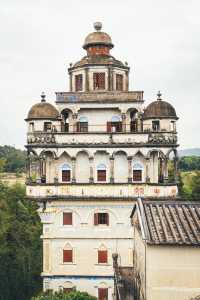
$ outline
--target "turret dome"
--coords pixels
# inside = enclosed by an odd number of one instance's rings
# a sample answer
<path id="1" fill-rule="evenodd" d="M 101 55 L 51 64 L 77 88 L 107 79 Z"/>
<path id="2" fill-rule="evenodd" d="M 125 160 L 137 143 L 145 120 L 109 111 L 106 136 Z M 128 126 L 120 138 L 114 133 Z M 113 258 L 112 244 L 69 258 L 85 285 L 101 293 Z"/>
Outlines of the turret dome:
<path id="1" fill-rule="evenodd" d="M 157 101 L 154 101 L 148 105 L 144 111 L 143 118 L 144 119 L 165 118 L 178 119 L 174 107 L 169 103 L 160 99 L 161 95 L 162 94 L 158 93 L 158 97 Z"/>
<path id="2" fill-rule="evenodd" d="M 43 94 L 41 95 L 42 99 L 41 102 L 36 104 L 32 106 L 28 113 L 27 120 L 32 119 L 56 119 L 59 117 L 59 113 L 57 109 L 51 104 L 45 101 L 45 95 Z"/>
<path id="3" fill-rule="evenodd" d="M 102 25 L 100 22 L 96 22 L 95 24 L 94 22 L 94 27 L 96 31 L 91 33 L 85 38 L 85 42 L 84 43 L 83 48 L 86 49 L 91 46 L 106 46 L 110 48 L 110 49 L 113 48 L 114 45 L 113 44 L 110 36 L 106 33 L 101 31 Z"/>

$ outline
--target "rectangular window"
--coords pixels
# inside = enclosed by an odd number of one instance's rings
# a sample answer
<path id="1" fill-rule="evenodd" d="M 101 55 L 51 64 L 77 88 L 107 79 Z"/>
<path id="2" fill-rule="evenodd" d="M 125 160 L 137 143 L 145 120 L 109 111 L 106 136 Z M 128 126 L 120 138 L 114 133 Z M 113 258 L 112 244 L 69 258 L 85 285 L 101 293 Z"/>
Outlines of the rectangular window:
<path id="1" fill-rule="evenodd" d="M 142 170 L 133 170 L 133 181 L 142 181 Z"/>
<path id="2" fill-rule="evenodd" d="M 70 182 L 71 178 L 71 171 L 69 170 L 62 170 L 62 182 Z"/>
<path id="3" fill-rule="evenodd" d="M 106 180 L 106 170 L 97 170 L 97 181 L 101 182 L 105 182 Z"/>
<path id="4" fill-rule="evenodd" d="M 104 263 L 104 264 L 108 262 L 108 259 L 107 250 L 98 250 L 98 263 Z"/>
<path id="5" fill-rule="evenodd" d="M 122 130 L 122 122 L 111 122 L 111 132 L 121 132 Z"/>
<path id="6" fill-rule="evenodd" d="M 78 122 L 77 125 L 77 132 L 88 132 L 88 122 Z"/>
<path id="7" fill-rule="evenodd" d="M 94 225 L 109 225 L 109 214 L 107 213 L 95 213 L 94 216 Z"/>
<path id="8" fill-rule="evenodd" d="M 44 130 L 45 132 L 50 131 L 51 131 L 52 127 L 52 123 L 50 122 L 44 122 Z"/>
<path id="9" fill-rule="evenodd" d="M 93 73 L 93 86 L 94 90 L 104 90 L 105 88 L 105 73 Z"/>
<path id="10" fill-rule="evenodd" d="M 73 261 L 73 254 L 72 250 L 63 250 L 63 262 L 66 263 L 72 263 Z"/>
<path id="11" fill-rule="evenodd" d="M 116 74 L 116 90 L 121 91 L 123 90 L 123 75 L 119 74 Z"/>
<path id="12" fill-rule="evenodd" d="M 63 213 L 63 225 L 72 225 L 72 213 L 70 212 L 67 212 Z"/>
<path id="13" fill-rule="evenodd" d="M 76 75 L 75 78 L 75 90 L 78 91 L 82 91 L 83 83 L 83 81 L 82 74 L 78 74 L 80 75 Z"/>
<path id="14" fill-rule="evenodd" d="M 154 120 L 156 121 L 152 121 L 152 130 L 155 131 L 160 131 L 160 121 L 158 120 Z"/>
<path id="15" fill-rule="evenodd" d="M 98 291 L 98 300 L 108 300 L 108 289 L 106 288 L 99 288 Z"/>

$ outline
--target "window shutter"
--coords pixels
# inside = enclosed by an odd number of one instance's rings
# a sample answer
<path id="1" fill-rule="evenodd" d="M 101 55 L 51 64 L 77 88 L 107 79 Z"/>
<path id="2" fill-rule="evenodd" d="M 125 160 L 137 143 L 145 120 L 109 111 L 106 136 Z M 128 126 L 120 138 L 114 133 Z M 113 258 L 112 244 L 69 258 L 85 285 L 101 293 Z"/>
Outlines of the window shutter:
<path id="1" fill-rule="evenodd" d="M 63 213 L 63 225 L 72 225 L 72 213 Z"/>
<path id="2" fill-rule="evenodd" d="M 98 263 L 107 263 L 107 250 L 98 250 Z"/>
<path id="3" fill-rule="evenodd" d="M 111 132 L 111 122 L 107 122 L 107 132 Z"/>
<path id="4" fill-rule="evenodd" d="M 63 250 L 63 262 L 73 262 L 73 258 L 71 257 L 73 257 L 73 253 L 72 250 Z"/>
<path id="5" fill-rule="evenodd" d="M 98 225 L 98 213 L 95 213 L 94 216 L 94 225 Z"/>
<path id="6" fill-rule="evenodd" d="M 108 298 L 108 289 L 106 288 L 99 288 L 98 291 L 98 299 L 101 300 L 107 300 Z"/>

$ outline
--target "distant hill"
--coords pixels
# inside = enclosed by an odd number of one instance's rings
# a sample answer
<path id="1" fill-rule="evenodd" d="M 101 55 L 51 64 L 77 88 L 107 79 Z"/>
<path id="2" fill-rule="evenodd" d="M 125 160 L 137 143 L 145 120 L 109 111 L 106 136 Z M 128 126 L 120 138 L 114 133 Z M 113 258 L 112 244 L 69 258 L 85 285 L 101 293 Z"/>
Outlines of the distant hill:
<path id="1" fill-rule="evenodd" d="M 180 157 L 187 156 L 200 156 L 200 148 L 190 148 L 186 149 L 183 149 L 178 151 L 178 153 Z"/>

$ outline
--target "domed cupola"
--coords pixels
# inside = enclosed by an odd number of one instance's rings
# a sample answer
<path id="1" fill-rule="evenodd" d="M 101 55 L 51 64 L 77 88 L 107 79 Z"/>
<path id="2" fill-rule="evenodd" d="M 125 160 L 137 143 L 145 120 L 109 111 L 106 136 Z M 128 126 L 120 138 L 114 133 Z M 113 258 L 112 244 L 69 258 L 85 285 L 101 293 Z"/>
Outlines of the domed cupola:
<path id="1" fill-rule="evenodd" d="M 144 121 L 146 119 L 178 119 L 176 112 L 174 108 L 171 104 L 167 102 L 162 100 L 161 97 L 162 96 L 160 92 L 158 92 L 157 97 L 158 95 L 157 101 L 155 101 L 149 104 L 144 111 L 143 117 Z"/>
<path id="2" fill-rule="evenodd" d="M 41 102 L 36 104 L 32 106 L 28 113 L 27 120 L 43 119 L 54 120 L 58 118 L 59 117 L 59 113 L 57 109 L 51 104 L 46 102 L 45 97 L 46 97 L 44 93 L 42 93 L 41 98 Z"/>
<path id="3" fill-rule="evenodd" d="M 87 49 L 87 54 L 88 56 L 93 55 L 109 55 L 109 52 L 114 46 L 112 42 L 111 37 L 106 33 L 101 31 L 102 27 L 102 23 L 100 22 L 95 22 L 94 25 L 94 27 L 96 31 L 89 34 L 85 39 L 85 41 L 83 47 L 86 51 Z"/>

